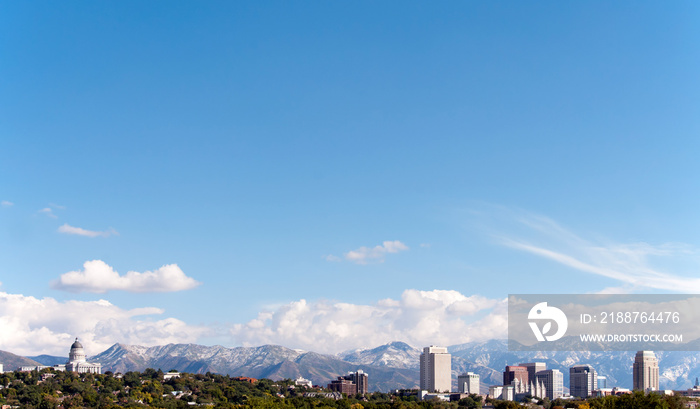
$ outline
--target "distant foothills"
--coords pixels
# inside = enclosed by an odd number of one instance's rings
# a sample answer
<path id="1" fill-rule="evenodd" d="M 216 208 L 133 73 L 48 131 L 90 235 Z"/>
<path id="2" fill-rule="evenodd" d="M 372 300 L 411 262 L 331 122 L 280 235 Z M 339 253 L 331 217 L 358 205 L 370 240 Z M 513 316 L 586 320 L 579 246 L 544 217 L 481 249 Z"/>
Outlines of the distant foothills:
<path id="1" fill-rule="evenodd" d="M 102 372 L 125 373 L 132 371 L 142 372 L 149 368 L 199 374 L 208 373 L 275 380 L 304 378 L 316 385 L 325 385 L 343 375 L 361 370 L 369 375 L 369 391 L 386 392 L 397 389 L 419 389 L 419 362 L 421 350 L 402 342 L 393 342 L 375 348 L 351 350 L 332 355 L 292 349 L 276 345 L 231 348 L 190 344 L 172 344 L 150 347 L 133 345 L 115 344 L 103 352 L 86 357 L 88 362 L 101 365 Z M 481 393 L 488 393 L 488 385 L 502 385 L 505 365 L 516 365 L 521 362 L 544 362 L 548 368 L 560 370 L 564 377 L 564 385 L 569 385 L 569 367 L 580 364 L 593 365 L 598 374 L 606 377 L 608 386 L 632 389 L 631 375 L 635 351 L 623 352 L 560 351 L 552 352 L 510 352 L 506 340 L 491 340 L 486 342 L 470 343 L 450 346 L 453 390 L 457 390 L 457 376 L 470 371 L 480 376 Z M 660 389 L 678 390 L 691 388 L 700 374 L 700 352 L 658 352 Z M 6 371 L 22 367 L 66 365 L 69 350 L 67 345 L 66 356 L 43 355 L 24 357 L 0 350 L 0 362 Z"/>

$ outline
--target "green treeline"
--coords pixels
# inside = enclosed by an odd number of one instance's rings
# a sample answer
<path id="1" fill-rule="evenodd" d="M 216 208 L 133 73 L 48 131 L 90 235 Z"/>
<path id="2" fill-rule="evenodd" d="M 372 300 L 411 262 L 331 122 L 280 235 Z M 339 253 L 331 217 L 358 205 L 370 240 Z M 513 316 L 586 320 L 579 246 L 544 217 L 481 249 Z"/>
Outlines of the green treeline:
<path id="1" fill-rule="evenodd" d="M 252 383 L 217 374 L 183 374 L 179 377 L 165 380 L 162 371 L 148 368 L 144 373 L 132 372 L 117 376 L 109 372 L 105 374 L 80 374 L 46 369 L 40 372 L 8 372 L 0 374 L 0 404 L 26 408 L 52 409 L 65 408 L 227 408 L 380 409 L 422 409 L 434 408 L 479 409 L 483 406 L 480 398 L 474 395 L 457 402 L 417 401 L 416 396 L 401 397 L 377 392 L 362 396 L 358 395 L 336 400 L 320 396 L 306 397 L 302 394 L 313 390 L 300 386 L 295 386 L 293 380 L 272 381 L 265 378 Z M 632 395 L 590 399 L 586 401 L 540 401 L 542 409 L 684 409 L 684 399 L 678 397 L 636 393 Z M 514 402 L 492 401 L 494 409 L 519 409 L 524 407 Z"/>

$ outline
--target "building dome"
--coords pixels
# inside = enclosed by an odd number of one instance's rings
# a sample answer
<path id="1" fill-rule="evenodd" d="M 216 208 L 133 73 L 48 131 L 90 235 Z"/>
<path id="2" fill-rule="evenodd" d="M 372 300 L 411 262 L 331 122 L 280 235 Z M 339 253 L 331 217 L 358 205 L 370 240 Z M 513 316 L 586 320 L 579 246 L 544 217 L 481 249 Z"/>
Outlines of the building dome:
<path id="1" fill-rule="evenodd" d="M 82 362 L 86 362 L 86 356 L 82 344 L 78 341 L 77 337 L 75 341 L 71 346 L 69 357 L 69 363 Z"/>
<path id="2" fill-rule="evenodd" d="M 101 363 L 91 363 L 87 362 L 86 355 L 82 344 L 76 338 L 74 342 L 71 346 L 67 364 L 65 366 L 66 371 L 82 373 L 92 373 L 101 374 Z"/>

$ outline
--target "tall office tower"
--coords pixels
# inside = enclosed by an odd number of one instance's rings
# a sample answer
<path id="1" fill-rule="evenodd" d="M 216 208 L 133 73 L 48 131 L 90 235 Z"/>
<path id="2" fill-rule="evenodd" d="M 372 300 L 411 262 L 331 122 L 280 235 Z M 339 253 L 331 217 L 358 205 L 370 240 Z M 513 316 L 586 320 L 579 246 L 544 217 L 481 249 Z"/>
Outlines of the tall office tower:
<path id="1" fill-rule="evenodd" d="M 363 394 L 363 395 L 368 393 L 368 374 L 363 372 L 363 370 L 359 370 L 355 373 L 351 373 L 347 376 L 356 384 L 357 389 L 357 393 Z"/>
<path id="2" fill-rule="evenodd" d="M 598 380 L 597 373 L 591 365 L 577 365 L 570 368 L 570 395 L 575 397 L 586 398 L 593 395 L 594 390 L 598 389 Z"/>
<path id="3" fill-rule="evenodd" d="M 517 366 L 519 366 L 527 368 L 529 382 L 534 382 L 536 373 L 541 371 L 546 370 L 546 363 L 540 362 L 536 362 L 532 363 L 521 363 Z"/>
<path id="4" fill-rule="evenodd" d="M 467 372 L 458 376 L 458 390 L 460 393 L 475 394 L 480 394 L 480 376 L 472 372 Z"/>
<path id="5" fill-rule="evenodd" d="M 330 390 L 348 394 L 349 395 L 353 395 L 358 393 L 362 394 L 366 394 L 368 390 L 368 375 L 361 370 L 356 371 L 358 372 L 351 372 L 347 375 L 343 376 L 339 376 L 336 380 L 332 380 L 328 387 Z"/>
<path id="6" fill-rule="evenodd" d="M 527 367 L 521 366 L 506 366 L 503 375 L 503 385 L 511 385 L 514 379 L 518 379 L 522 385 L 528 385 L 529 381 L 529 376 Z"/>
<path id="7" fill-rule="evenodd" d="M 536 381 L 535 377 L 536 373 L 541 371 L 546 370 L 546 363 L 540 362 L 535 362 L 533 363 L 520 363 L 518 366 L 526 368 L 528 373 L 528 381 L 527 388 L 533 396 L 543 397 L 545 396 L 538 396 L 537 391 L 538 385 L 534 382 Z"/>
<path id="8" fill-rule="evenodd" d="M 447 348 L 441 347 L 432 346 L 425 347 L 420 357 L 420 386 L 421 390 L 426 390 L 432 392 L 450 392 L 451 388 L 451 354 L 447 353 Z"/>
<path id="9" fill-rule="evenodd" d="M 636 354 L 633 366 L 633 389 L 636 390 L 649 391 L 659 391 L 659 371 L 658 362 L 653 351 L 638 351 Z"/>
<path id="10" fill-rule="evenodd" d="M 551 400 L 553 400 L 563 396 L 563 374 L 558 370 L 552 369 L 537 372 L 535 376 L 536 383 L 544 387 L 545 396 Z"/>
<path id="11" fill-rule="evenodd" d="M 607 377 L 605 376 L 598 376 L 597 379 L 597 388 L 602 389 L 607 388 Z"/>

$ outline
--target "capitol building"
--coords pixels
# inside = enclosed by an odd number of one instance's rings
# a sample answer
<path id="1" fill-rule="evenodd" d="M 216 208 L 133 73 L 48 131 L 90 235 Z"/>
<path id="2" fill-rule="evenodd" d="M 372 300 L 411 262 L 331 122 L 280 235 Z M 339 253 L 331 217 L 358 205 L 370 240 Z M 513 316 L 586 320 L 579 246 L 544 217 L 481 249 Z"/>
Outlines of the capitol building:
<path id="1" fill-rule="evenodd" d="M 76 338 L 74 343 L 71 346 L 67 363 L 62 365 L 46 366 L 22 366 L 17 369 L 20 371 L 27 372 L 35 370 L 39 371 L 46 368 L 52 368 L 58 371 L 68 371 L 80 373 L 90 373 L 101 374 L 102 365 L 99 363 L 88 363 L 86 357 L 82 344 Z M 2 371 L 2 367 L 0 364 L 0 372 Z"/>
<path id="2" fill-rule="evenodd" d="M 92 373 L 101 374 L 101 363 L 87 363 L 86 356 L 82 345 L 77 338 L 71 346 L 69 354 L 68 362 L 65 366 L 65 370 L 80 373 Z"/>

